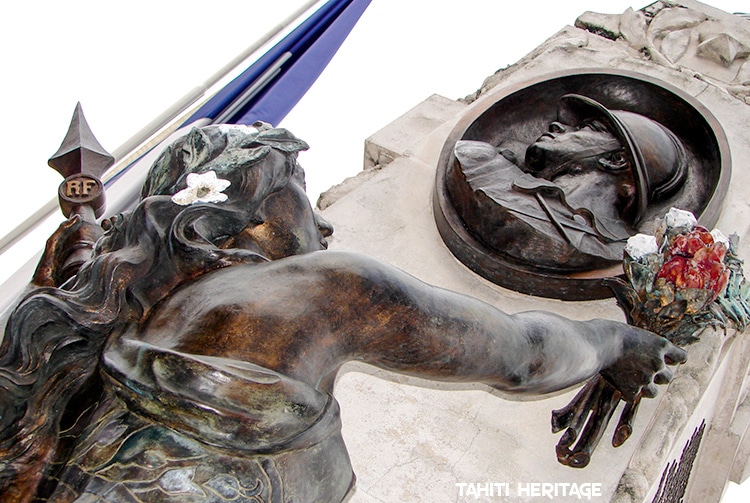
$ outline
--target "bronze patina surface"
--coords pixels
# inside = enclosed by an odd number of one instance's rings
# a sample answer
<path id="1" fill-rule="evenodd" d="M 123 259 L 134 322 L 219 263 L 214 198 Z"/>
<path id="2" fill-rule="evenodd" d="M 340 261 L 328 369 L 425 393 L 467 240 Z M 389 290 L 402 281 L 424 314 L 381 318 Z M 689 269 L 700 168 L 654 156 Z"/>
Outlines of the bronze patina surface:
<path id="1" fill-rule="evenodd" d="M 89 259 L 64 286 L 55 280 L 62 246 L 48 246 L 43 267 L 9 320 L 0 352 L 0 495 L 3 502 L 59 501 L 160 502 L 339 502 L 355 481 L 341 433 L 339 406 L 331 391 L 341 364 L 356 359 L 388 370 L 445 381 L 478 382 L 516 394 L 551 393 L 600 375 L 626 400 L 655 395 L 657 386 L 673 378 L 668 365 L 684 361 L 687 353 L 649 332 L 611 320 L 576 321 L 541 311 L 510 315 L 476 299 L 431 286 L 383 262 L 355 253 L 324 251 L 331 226 L 315 214 L 307 198 L 297 153 L 308 146 L 289 132 L 260 123 L 257 127 L 213 126 L 193 130 L 166 149 L 151 168 L 136 209 L 110 218 Z M 64 243 L 76 227 L 68 219 L 51 238 L 50 243 Z"/>
<path id="2" fill-rule="evenodd" d="M 559 73 L 506 90 L 494 103 L 463 118 L 450 134 L 439 160 L 434 201 L 438 230 L 453 253 L 472 270 L 498 284 L 528 294 L 571 300 L 604 298 L 612 295 L 600 279 L 621 275 L 622 250 L 629 235 L 653 230 L 655 220 L 673 206 L 693 212 L 709 228 L 716 222 L 729 182 L 731 164 L 726 136 L 714 116 L 694 98 L 669 85 L 644 75 L 608 70 Z"/>

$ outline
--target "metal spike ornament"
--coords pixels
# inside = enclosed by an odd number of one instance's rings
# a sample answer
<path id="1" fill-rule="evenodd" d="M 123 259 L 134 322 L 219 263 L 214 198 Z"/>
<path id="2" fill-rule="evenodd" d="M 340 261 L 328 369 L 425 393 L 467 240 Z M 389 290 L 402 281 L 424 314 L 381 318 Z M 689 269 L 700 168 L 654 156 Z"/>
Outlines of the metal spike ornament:
<path id="1" fill-rule="evenodd" d="M 76 106 L 68 131 L 58 150 L 48 161 L 49 166 L 59 172 L 65 179 L 58 189 L 59 204 L 64 215 L 69 218 L 74 214 L 80 214 L 84 220 L 94 220 L 103 215 L 105 208 L 105 194 L 103 185 L 100 179 L 101 174 L 114 163 L 114 158 L 102 147 L 93 134 L 84 116 L 80 102 Z"/>
<path id="2" fill-rule="evenodd" d="M 103 172 L 114 163 L 114 158 L 97 142 L 84 116 L 79 102 L 76 107 L 66 136 L 57 152 L 49 159 L 48 164 L 66 178 L 58 188 L 58 199 L 62 213 L 68 218 L 48 242 L 45 255 L 51 259 L 42 261 L 37 268 L 33 282 L 41 286 L 51 286 L 60 287 L 76 274 L 82 265 L 91 257 L 95 243 L 103 233 L 102 227 L 95 222 L 105 212 L 105 196 L 104 187 L 100 179 Z"/>

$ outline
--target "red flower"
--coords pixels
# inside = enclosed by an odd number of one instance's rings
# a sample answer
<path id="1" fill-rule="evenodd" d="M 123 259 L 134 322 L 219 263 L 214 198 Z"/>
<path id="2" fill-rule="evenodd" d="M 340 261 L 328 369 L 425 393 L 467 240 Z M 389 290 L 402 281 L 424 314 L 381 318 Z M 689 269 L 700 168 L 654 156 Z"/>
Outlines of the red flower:
<path id="1" fill-rule="evenodd" d="M 723 262 L 728 249 L 724 243 L 714 241 L 710 233 L 705 228 L 697 227 L 687 234 L 682 234 L 675 237 L 670 244 L 666 261 L 662 266 L 657 274 L 657 278 L 673 284 L 677 290 L 688 289 L 705 289 L 713 292 L 711 302 L 724 290 L 729 278 L 729 272 Z"/>
<path id="2" fill-rule="evenodd" d="M 669 251 L 671 255 L 678 255 L 688 257 L 692 257 L 697 251 L 706 246 L 713 244 L 714 240 L 710 233 L 705 228 L 697 227 L 687 234 L 680 234 L 673 239 Z"/>

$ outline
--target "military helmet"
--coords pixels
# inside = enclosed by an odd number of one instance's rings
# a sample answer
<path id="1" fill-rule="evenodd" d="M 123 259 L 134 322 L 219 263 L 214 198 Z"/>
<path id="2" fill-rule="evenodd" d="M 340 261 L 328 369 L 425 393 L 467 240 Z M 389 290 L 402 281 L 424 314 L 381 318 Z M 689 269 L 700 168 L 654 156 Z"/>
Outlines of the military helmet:
<path id="1" fill-rule="evenodd" d="M 682 186 L 687 174 L 687 156 L 682 142 L 668 129 L 659 123 L 641 114 L 622 110 L 610 110 L 600 103 L 590 98 L 576 94 L 566 94 L 560 100 L 557 119 L 566 124 L 577 126 L 588 120 L 594 119 L 601 120 L 620 142 L 624 149 L 632 170 L 636 186 L 637 208 L 634 223 L 640 221 L 645 214 L 650 203 L 661 200 L 672 195 Z"/>

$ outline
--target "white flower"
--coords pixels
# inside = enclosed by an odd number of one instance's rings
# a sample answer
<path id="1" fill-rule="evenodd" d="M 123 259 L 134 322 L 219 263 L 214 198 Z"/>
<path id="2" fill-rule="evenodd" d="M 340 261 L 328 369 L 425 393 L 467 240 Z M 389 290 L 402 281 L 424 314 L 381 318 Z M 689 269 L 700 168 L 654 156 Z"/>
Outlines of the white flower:
<path id="1" fill-rule="evenodd" d="M 637 234 L 628 239 L 625 248 L 625 250 L 634 260 L 649 254 L 657 253 L 659 247 L 656 239 L 653 235 Z"/>
<path id="2" fill-rule="evenodd" d="M 226 201 L 228 196 L 222 193 L 226 188 L 230 186 L 231 182 L 224 179 L 219 179 L 214 171 L 208 171 L 202 174 L 192 173 L 187 175 L 187 187 L 173 195 L 171 199 L 177 205 L 185 206 L 196 203 L 213 203 Z"/>
<path id="3" fill-rule="evenodd" d="M 719 229 L 715 229 L 710 232 L 710 233 L 713 238 L 714 242 L 723 243 L 728 248 L 730 243 L 729 238 L 722 233 Z"/>
<path id="4" fill-rule="evenodd" d="M 665 222 L 668 228 L 679 228 L 686 227 L 691 229 L 697 225 L 697 221 L 694 215 L 690 212 L 672 207 L 665 216 Z"/>

